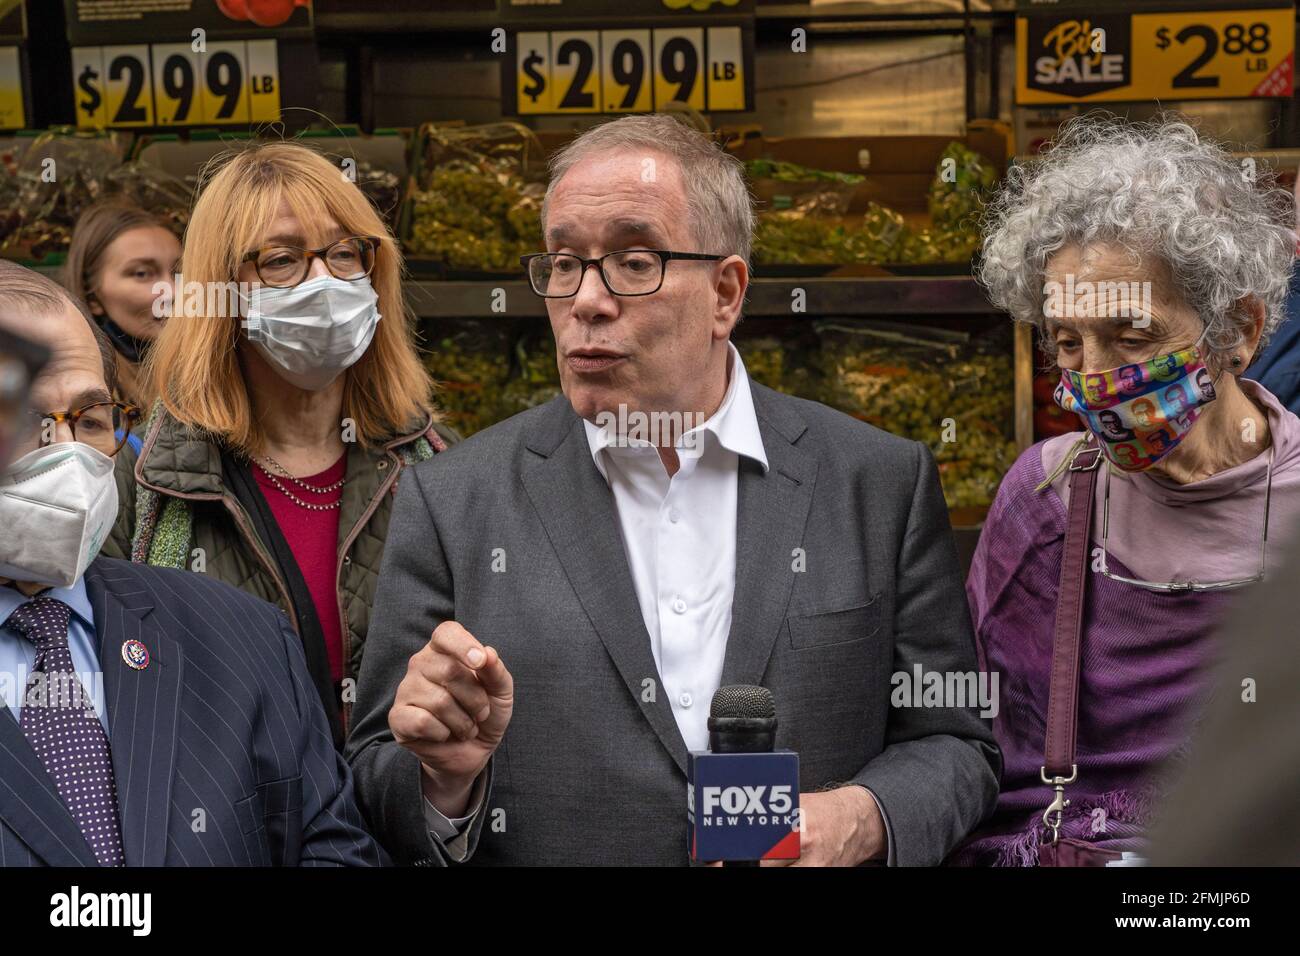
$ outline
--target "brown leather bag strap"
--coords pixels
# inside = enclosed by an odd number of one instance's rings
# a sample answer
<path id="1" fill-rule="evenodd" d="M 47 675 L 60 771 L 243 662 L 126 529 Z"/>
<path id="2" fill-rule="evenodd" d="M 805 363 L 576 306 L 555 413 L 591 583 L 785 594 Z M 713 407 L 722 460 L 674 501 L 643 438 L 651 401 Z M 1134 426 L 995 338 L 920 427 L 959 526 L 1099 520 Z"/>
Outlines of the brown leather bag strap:
<path id="1" fill-rule="evenodd" d="M 1090 437 L 1086 444 L 1073 452 L 1069 466 L 1069 502 L 1057 602 L 1051 664 L 1043 778 L 1058 777 L 1072 781 L 1074 777 L 1080 660 L 1084 604 L 1090 553 L 1089 544 L 1098 467 L 1101 461 L 1101 449 Z"/>

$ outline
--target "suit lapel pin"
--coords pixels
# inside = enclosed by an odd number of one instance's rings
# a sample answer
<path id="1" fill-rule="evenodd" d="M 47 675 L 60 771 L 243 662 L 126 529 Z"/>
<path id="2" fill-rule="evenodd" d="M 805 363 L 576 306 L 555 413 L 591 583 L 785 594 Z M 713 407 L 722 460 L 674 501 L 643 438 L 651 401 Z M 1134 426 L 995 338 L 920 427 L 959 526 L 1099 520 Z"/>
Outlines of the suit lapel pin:
<path id="1" fill-rule="evenodd" d="M 142 670 L 149 664 L 150 658 L 149 652 L 143 643 L 137 640 L 128 640 L 123 643 L 121 652 L 124 662 L 130 667 L 137 670 Z"/>

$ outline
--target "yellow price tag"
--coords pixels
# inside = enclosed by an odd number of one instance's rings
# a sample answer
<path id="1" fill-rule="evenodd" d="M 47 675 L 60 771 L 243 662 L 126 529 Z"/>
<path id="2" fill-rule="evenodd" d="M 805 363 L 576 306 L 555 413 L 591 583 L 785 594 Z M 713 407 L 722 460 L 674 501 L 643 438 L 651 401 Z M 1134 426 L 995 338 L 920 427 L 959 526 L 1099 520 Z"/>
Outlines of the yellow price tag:
<path id="1" fill-rule="evenodd" d="M 281 114 L 280 83 L 278 68 L 278 53 L 276 40 L 272 39 L 247 41 L 248 84 L 250 100 L 250 119 L 254 123 L 279 121 Z"/>
<path id="2" fill-rule="evenodd" d="M 1295 8 L 1153 13 L 1038 14 L 1017 17 L 1017 103 L 1038 104 L 1147 100 L 1273 97 L 1290 97 L 1294 87 Z"/>
<path id="3" fill-rule="evenodd" d="M 189 43 L 155 45 L 151 48 L 153 83 L 153 94 L 158 126 L 183 125 L 199 121 L 202 113 L 200 85 L 202 76 L 201 57 Z"/>
<path id="4" fill-rule="evenodd" d="M 1290 96 L 1292 88 L 1295 18 L 1293 8 L 1190 13 L 1142 14 L 1133 15 L 1133 43 L 1136 54 L 1133 65 L 1133 93 L 1142 98 L 1229 98 L 1267 96 Z"/>
<path id="5" fill-rule="evenodd" d="M 242 42 L 209 42 L 202 56 L 202 120 L 208 123 L 236 123 L 249 121 L 250 98 L 249 94 L 246 45 Z"/>
<path id="6" fill-rule="evenodd" d="M 72 78 L 78 128 L 104 128 L 107 124 L 107 114 L 103 92 L 103 50 L 99 47 L 78 47 L 72 49 Z"/>
<path id="7" fill-rule="evenodd" d="M 655 104 L 658 109 L 673 101 L 684 103 L 697 110 L 705 110 L 704 45 L 704 32 L 702 28 L 680 28 L 676 29 L 655 29 L 653 33 L 655 80 Z"/>
<path id="8" fill-rule="evenodd" d="M 516 39 L 516 82 L 518 113 L 523 114 L 551 113 L 552 109 L 552 85 L 550 81 L 550 34 L 543 32 L 520 32 Z"/>
<path id="9" fill-rule="evenodd" d="M 19 48 L 15 46 L 0 47 L 0 129 L 20 129 L 26 125 L 23 96 L 21 65 Z"/>
<path id="10" fill-rule="evenodd" d="M 553 60 L 551 75 L 553 88 L 552 113 L 600 113 L 600 88 L 601 72 L 597 65 L 600 58 L 600 39 L 598 31 L 551 32 L 550 42 Z"/>
<path id="11" fill-rule="evenodd" d="M 605 112 L 647 112 L 653 109 L 651 32 L 647 29 L 637 30 L 601 30 L 603 108 Z"/>
<path id="12" fill-rule="evenodd" d="M 743 110 L 745 105 L 745 85 L 742 32 L 739 27 L 714 27 L 708 29 L 707 101 L 709 110 Z"/>
<path id="13" fill-rule="evenodd" d="M 148 45 L 103 46 L 103 97 L 107 125 L 118 127 L 138 127 L 154 125 L 151 60 Z"/>

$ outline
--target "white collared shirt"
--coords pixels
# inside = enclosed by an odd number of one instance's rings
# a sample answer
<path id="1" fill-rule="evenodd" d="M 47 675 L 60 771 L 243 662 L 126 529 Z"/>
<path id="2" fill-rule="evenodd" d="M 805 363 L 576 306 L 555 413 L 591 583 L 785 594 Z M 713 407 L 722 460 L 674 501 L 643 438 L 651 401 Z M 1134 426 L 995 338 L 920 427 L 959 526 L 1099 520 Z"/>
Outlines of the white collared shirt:
<path id="1" fill-rule="evenodd" d="M 613 492 L 625 552 L 656 665 L 675 718 L 688 750 L 708 750 L 707 718 L 712 697 L 720 685 L 731 619 L 736 567 L 736 536 L 739 456 L 749 457 L 768 468 L 745 367 L 738 351 L 729 343 L 730 372 L 727 390 L 717 411 L 702 424 L 684 432 L 677 442 L 680 469 L 670 478 L 654 444 L 633 438 L 620 442 L 615 431 L 583 420 L 593 460 Z"/>

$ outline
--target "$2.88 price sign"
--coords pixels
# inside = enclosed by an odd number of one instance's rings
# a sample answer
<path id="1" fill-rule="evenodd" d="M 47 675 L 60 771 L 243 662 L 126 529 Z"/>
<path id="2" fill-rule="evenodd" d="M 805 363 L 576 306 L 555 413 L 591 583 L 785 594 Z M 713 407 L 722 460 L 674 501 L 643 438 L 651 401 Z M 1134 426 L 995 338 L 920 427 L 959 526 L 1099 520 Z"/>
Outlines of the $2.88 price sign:
<path id="1" fill-rule="evenodd" d="M 648 112 L 670 101 L 680 101 L 700 111 L 746 110 L 746 47 L 742 29 L 737 26 L 520 32 L 515 37 L 516 58 L 513 81 L 503 86 L 514 90 L 513 104 L 507 95 L 506 111 L 521 114 Z"/>
<path id="2" fill-rule="evenodd" d="M 1153 83 L 1168 84 L 1168 97 L 1214 96 L 1233 97 L 1291 94 L 1289 83 L 1293 74 L 1294 12 L 1289 9 L 1134 17 L 1134 47 L 1151 49 L 1149 66 Z"/>
<path id="3" fill-rule="evenodd" d="M 278 120 L 280 116 L 280 89 L 276 43 L 274 39 L 243 41 L 209 41 L 200 53 L 189 43 L 88 47 L 77 47 L 72 50 L 72 74 L 78 127 L 94 128 L 115 127 L 157 127 L 205 124 L 235 124 Z"/>
<path id="4" fill-rule="evenodd" d="M 1017 102 L 1023 104 L 1075 102 L 1265 97 L 1290 97 L 1294 88 L 1295 8 L 1289 7 L 1149 13 L 1039 14 L 1017 17 Z"/>

